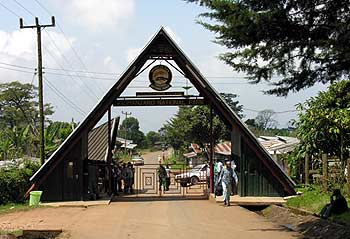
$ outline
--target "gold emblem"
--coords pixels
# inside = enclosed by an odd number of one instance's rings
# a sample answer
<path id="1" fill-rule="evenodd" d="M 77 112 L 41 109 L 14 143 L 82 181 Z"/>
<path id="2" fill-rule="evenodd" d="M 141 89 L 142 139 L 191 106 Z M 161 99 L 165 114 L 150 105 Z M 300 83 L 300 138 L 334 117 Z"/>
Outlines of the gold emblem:
<path id="1" fill-rule="evenodd" d="M 170 83 L 172 79 L 172 74 L 170 70 L 167 66 L 161 65 L 157 65 L 152 68 L 149 73 L 149 79 L 151 83 L 150 86 L 153 89 L 159 91 L 164 91 L 170 88 L 171 87 Z"/>

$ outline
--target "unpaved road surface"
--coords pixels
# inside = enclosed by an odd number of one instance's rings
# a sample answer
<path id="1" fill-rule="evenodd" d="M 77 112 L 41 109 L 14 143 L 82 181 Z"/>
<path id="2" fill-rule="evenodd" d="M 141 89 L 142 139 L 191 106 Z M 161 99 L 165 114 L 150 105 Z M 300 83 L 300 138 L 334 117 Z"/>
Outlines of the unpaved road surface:
<path id="1" fill-rule="evenodd" d="M 116 202 L 109 205 L 84 208 L 69 208 L 65 207 L 55 208 L 40 208 L 29 211 L 11 213 L 11 214 L 0 215 L 0 229 L 6 230 L 11 229 L 62 229 L 66 232 L 62 235 L 62 238 L 113 238 L 124 239 L 128 238 L 157 239 L 180 239 L 208 238 L 215 239 L 238 238 L 242 239 L 246 238 L 251 239 L 281 239 L 302 238 L 299 234 L 288 231 L 267 220 L 263 217 L 239 207 L 233 206 L 226 208 L 214 203 L 203 200 L 197 200 L 195 201 L 160 201 L 126 202 Z"/>
<path id="2" fill-rule="evenodd" d="M 156 151 L 152 152 L 148 152 L 142 155 L 142 156 L 144 159 L 144 163 L 147 164 L 158 164 L 158 158 L 163 158 L 163 152 L 161 151 Z M 171 153 L 171 149 L 164 151 L 164 158 L 168 158 L 168 157 Z"/>

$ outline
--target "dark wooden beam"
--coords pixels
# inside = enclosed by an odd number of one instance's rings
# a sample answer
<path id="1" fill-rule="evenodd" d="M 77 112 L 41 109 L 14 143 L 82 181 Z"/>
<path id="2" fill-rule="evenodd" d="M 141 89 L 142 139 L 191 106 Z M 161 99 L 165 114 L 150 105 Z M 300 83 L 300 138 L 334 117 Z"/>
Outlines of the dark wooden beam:
<path id="1" fill-rule="evenodd" d="M 117 100 L 114 102 L 114 106 L 172 106 L 191 105 L 204 105 L 206 104 L 204 99 L 141 99 L 143 100 L 135 99 L 128 99 L 124 100 Z"/>

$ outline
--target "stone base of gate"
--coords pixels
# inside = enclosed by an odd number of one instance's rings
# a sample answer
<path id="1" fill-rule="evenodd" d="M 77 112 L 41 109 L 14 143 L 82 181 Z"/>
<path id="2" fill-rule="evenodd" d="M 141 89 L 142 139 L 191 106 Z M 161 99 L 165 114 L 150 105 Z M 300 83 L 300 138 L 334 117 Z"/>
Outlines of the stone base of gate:
<path id="1" fill-rule="evenodd" d="M 285 201 L 282 197 L 254 197 L 250 196 L 246 197 L 242 197 L 238 195 L 235 195 L 230 197 L 230 202 L 232 205 L 247 206 L 253 206 L 282 205 L 286 203 L 286 199 Z M 210 194 L 209 199 L 211 201 L 217 203 L 223 203 L 223 201 L 224 201 L 222 196 L 215 196 L 214 194 Z"/>

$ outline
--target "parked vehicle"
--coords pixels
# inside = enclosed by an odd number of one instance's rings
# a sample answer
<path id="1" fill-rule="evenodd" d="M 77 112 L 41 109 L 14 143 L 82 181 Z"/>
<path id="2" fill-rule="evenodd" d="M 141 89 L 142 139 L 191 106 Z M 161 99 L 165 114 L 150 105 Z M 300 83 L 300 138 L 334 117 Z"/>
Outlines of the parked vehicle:
<path id="1" fill-rule="evenodd" d="M 206 182 L 210 174 L 210 170 L 209 165 L 205 164 L 201 164 L 196 166 L 195 167 L 187 172 L 180 174 L 176 175 L 175 177 L 175 181 L 179 183 L 182 187 L 186 187 L 188 184 L 193 185 L 197 184 L 201 182 Z"/>
<path id="2" fill-rule="evenodd" d="M 144 165 L 144 160 L 141 156 L 137 155 L 133 155 L 135 156 L 132 156 L 132 161 L 133 165 L 137 166 L 141 166 Z"/>

